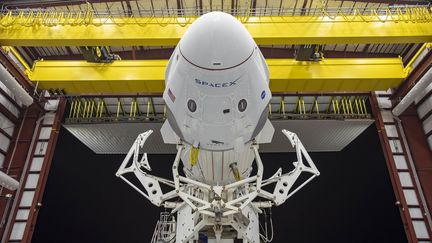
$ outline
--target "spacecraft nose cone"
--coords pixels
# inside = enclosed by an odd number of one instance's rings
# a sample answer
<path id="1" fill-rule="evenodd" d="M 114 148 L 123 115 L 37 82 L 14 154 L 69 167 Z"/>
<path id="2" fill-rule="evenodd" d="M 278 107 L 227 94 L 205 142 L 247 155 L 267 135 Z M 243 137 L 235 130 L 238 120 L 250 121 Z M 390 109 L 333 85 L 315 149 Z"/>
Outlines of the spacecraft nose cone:
<path id="1" fill-rule="evenodd" d="M 220 12 L 212 12 L 204 15 L 199 18 L 191 25 L 182 38 L 179 44 L 180 51 L 184 58 L 192 64 L 205 69 L 211 69 L 216 70 L 232 68 L 246 61 L 251 55 L 255 45 L 253 39 L 242 23 L 232 16 L 226 13 Z"/>

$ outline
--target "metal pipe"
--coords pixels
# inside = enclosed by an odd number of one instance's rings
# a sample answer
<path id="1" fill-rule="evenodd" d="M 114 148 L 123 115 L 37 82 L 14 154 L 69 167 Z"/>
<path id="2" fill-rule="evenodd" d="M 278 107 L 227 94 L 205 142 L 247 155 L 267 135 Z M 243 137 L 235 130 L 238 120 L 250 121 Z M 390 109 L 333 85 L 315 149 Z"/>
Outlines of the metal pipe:
<path id="1" fill-rule="evenodd" d="M 404 69 L 405 72 L 410 73 L 412 71 L 413 67 L 412 67 L 414 63 L 418 60 L 419 56 L 424 52 L 424 50 L 431 47 L 432 43 L 424 43 L 411 59 Z"/>
<path id="2" fill-rule="evenodd" d="M 19 188 L 19 182 L 5 173 L 1 171 L 0 172 L 0 186 L 1 186 L 13 191 Z"/>
<path id="3" fill-rule="evenodd" d="M 3 65 L 0 65 L 0 81 L 14 94 L 16 98 L 26 106 L 28 106 L 32 104 L 33 103 L 33 99 L 28 93 L 18 82 L 8 71 Z"/>
<path id="4" fill-rule="evenodd" d="M 7 200 L 7 201 L 4 212 L 3 213 L 2 218 L 0 224 L 0 228 L 1 230 L 6 222 L 6 217 L 7 219 L 9 215 L 11 210 L 10 211 L 11 203 L 13 200 L 13 195 L 11 194 L 7 194 L 4 196 Z"/>
<path id="5" fill-rule="evenodd" d="M 432 81 L 432 68 L 429 68 L 429 69 L 420 79 L 415 85 L 405 96 L 399 103 L 396 107 L 393 108 L 392 113 L 396 116 L 398 116 L 402 114 L 414 101 L 418 96 Z"/>
<path id="6" fill-rule="evenodd" d="M 10 51 L 20 64 L 24 67 L 25 71 L 25 73 L 27 73 L 31 71 L 31 69 L 30 67 L 24 59 L 16 49 L 12 46 L 4 46 L 6 47 L 2 47 L 7 51 Z"/>

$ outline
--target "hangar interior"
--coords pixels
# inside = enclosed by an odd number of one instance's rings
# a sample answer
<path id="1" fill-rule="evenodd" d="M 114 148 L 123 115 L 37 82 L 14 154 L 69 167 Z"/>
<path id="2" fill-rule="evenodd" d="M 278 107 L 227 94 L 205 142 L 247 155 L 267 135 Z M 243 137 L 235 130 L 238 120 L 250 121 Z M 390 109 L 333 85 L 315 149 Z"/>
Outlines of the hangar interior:
<path id="1" fill-rule="evenodd" d="M 0 23 L 0 164 L 2 173 L 20 182 L 16 187 L 6 184 L 0 190 L 1 242 L 31 242 L 37 223 L 39 210 L 43 205 L 45 188 L 61 131 L 66 130 L 96 154 L 126 154 L 138 134 L 149 129 L 156 131 L 145 149 L 150 154 L 175 154 L 175 145 L 164 144 L 159 131 L 167 116 L 167 109 L 163 99 L 165 67 L 177 43 L 186 30 L 199 16 L 212 11 L 221 11 L 232 14 L 246 27 L 261 50 L 269 67 L 272 98 L 268 106 L 268 115 L 277 132 L 286 128 L 298 134 L 309 152 L 335 152 L 343 150 L 369 127 L 374 126 L 385 161 L 395 200 L 407 242 L 431 242 L 432 230 L 432 115 L 432 10 L 430 1 L 404 0 L 394 1 L 386 0 L 331 1 L 309 0 L 154 0 L 146 1 L 88 0 L 6 1 L 1 2 Z M 276 132 L 272 143 L 262 145 L 260 151 L 264 153 L 293 152 L 283 134 Z"/>

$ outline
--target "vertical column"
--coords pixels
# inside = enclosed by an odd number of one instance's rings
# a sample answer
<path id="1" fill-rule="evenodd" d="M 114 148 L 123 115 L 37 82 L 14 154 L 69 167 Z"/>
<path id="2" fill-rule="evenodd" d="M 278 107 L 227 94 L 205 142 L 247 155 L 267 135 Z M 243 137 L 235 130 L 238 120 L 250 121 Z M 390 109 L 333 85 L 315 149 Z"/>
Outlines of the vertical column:
<path id="1" fill-rule="evenodd" d="M 30 242 L 37 216 L 39 207 L 40 207 L 47 178 L 51 162 L 58 136 L 58 131 L 60 127 L 66 103 L 63 98 L 58 100 L 49 100 L 45 105 L 46 113 L 37 120 L 26 160 L 23 169 L 22 176 L 20 182 L 20 188 L 17 192 L 15 198 L 8 220 L 8 223 L 3 236 L 2 242 Z"/>
<path id="2" fill-rule="evenodd" d="M 43 158 L 41 152 L 38 160 L 33 162 L 30 167 L 26 185 L 25 186 L 32 189 L 35 189 L 35 194 L 31 203 L 32 212 L 30 212 L 23 237 L 22 243 L 31 242 L 32 237 L 37 218 L 42 201 L 45 188 L 51 166 L 54 153 L 66 105 L 66 98 L 62 98 L 57 100 L 51 100 L 52 104 L 52 108 L 48 109 L 52 112 L 47 113 L 44 118 L 41 126 L 41 130 L 38 141 L 46 143 L 46 149 L 42 149 L 43 153 Z M 39 152 L 36 150 L 35 155 Z"/>
<path id="3" fill-rule="evenodd" d="M 13 137 L 10 143 L 11 145 L 5 158 L 4 166 L 5 172 L 20 182 L 20 186 L 21 188 L 24 176 L 24 169 L 29 153 L 32 148 L 34 134 L 37 129 L 37 121 L 41 113 L 40 107 L 35 104 L 23 110 L 20 124 L 17 124 Z M 5 188 L 1 189 L 1 196 L 12 195 L 9 199 L 9 203 L 3 203 L 2 208 L 2 214 L 3 220 L 1 229 L 2 237 L 3 239 L 4 237 L 11 226 L 8 222 L 13 212 L 13 206 L 21 196 L 20 189 L 14 192 L 6 190 Z"/>
<path id="4" fill-rule="evenodd" d="M 430 242 L 430 227 L 429 222 L 426 216 L 428 211 L 423 202 L 422 197 L 423 193 L 420 186 L 416 181 L 416 171 L 411 159 L 409 150 L 406 146 L 406 141 L 404 135 L 400 129 L 400 125 L 397 119 L 391 114 L 392 103 L 389 98 L 392 93 L 382 92 L 378 92 L 371 95 L 371 102 L 372 108 L 378 129 L 379 135 L 383 150 L 385 156 L 397 202 L 399 206 L 401 215 L 405 228 L 409 242 Z"/>
<path id="5" fill-rule="evenodd" d="M 399 134 L 402 136 L 406 144 L 406 152 L 412 171 L 411 175 L 413 180 L 412 183 L 416 184 L 419 190 L 416 195 L 419 201 L 419 205 L 423 213 L 424 223 L 420 222 L 416 222 L 417 226 L 417 229 L 421 229 L 423 236 L 429 236 L 429 239 L 432 234 L 431 227 L 431 219 L 430 210 L 432 206 L 432 153 L 428 146 L 425 135 L 422 128 L 422 124 L 417 115 L 416 108 L 412 106 L 399 116 L 398 129 Z"/>

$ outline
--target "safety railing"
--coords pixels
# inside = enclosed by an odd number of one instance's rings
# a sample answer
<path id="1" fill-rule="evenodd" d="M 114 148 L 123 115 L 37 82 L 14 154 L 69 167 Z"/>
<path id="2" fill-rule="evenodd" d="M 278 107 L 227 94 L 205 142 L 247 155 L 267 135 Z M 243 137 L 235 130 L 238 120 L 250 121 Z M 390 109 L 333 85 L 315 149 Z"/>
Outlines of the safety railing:
<path id="1" fill-rule="evenodd" d="M 69 114 L 67 118 L 69 122 L 87 122 L 91 123 L 96 122 L 120 122 L 131 121 L 135 122 L 158 121 L 163 121 L 166 117 L 166 109 L 165 104 L 161 103 L 155 104 L 153 98 L 153 97 L 100 97 L 70 97 L 68 101 L 69 105 Z"/>
<path id="2" fill-rule="evenodd" d="M 270 119 L 336 119 L 340 120 L 347 119 L 370 119 L 371 117 L 368 107 L 368 95 L 337 95 L 339 96 L 331 95 L 317 95 L 315 96 L 278 96 L 274 97 L 269 105 L 269 115 Z"/>
<path id="3" fill-rule="evenodd" d="M 68 101 L 69 105 L 69 112 L 65 123 L 94 123 L 117 122 L 161 122 L 165 120 L 167 116 L 167 110 L 162 98 L 158 96 L 137 96 L 133 97 L 117 96 L 107 96 L 103 97 L 69 97 Z M 369 112 L 368 95 L 362 94 L 345 95 L 319 94 L 321 95 L 275 94 L 268 106 L 269 118 L 276 120 L 282 119 L 286 120 L 293 119 L 335 119 L 339 120 L 350 119 L 369 119 L 372 117 Z"/>
<path id="4" fill-rule="evenodd" d="M 206 9 L 199 9 L 195 8 L 185 9 L 172 9 L 150 10 L 144 7 L 133 10 L 126 10 L 110 9 L 109 4 L 106 10 L 94 10 L 89 3 L 83 10 L 78 11 L 72 10 L 64 11 L 60 11 L 56 9 L 14 9 L 10 10 L 5 7 L 0 10 L 0 28 L 4 28 L 24 26 L 31 27 L 31 26 L 82 25 L 94 25 L 98 26 L 106 24 L 116 24 L 120 25 L 131 24 L 145 25 L 148 24 L 158 24 L 162 25 L 171 24 L 187 25 L 191 23 L 194 18 L 211 11 L 225 11 L 239 18 L 240 21 L 247 22 L 249 17 L 266 16 L 273 16 L 302 17 L 301 21 L 330 21 L 340 18 L 340 21 L 391 22 L 403 21 L 408 22 L 432 22 L 432 9 L 430 5 L 424 5 L 372 8 L 343 7 L 335 8 L 327 8 L 324 3 L 319 7 L 311 9 L 295 8 L 253 8 L 231 9 L 220 9 L 216 8 Z M 312 17 L 323 17 L 324 19 L 311 18 L 305 20 L 304 15 Z M 287 19 L 283 21 L 298 21 L 298 19 Z M 253 19 L 255 22 L 260 20 Z"/>

